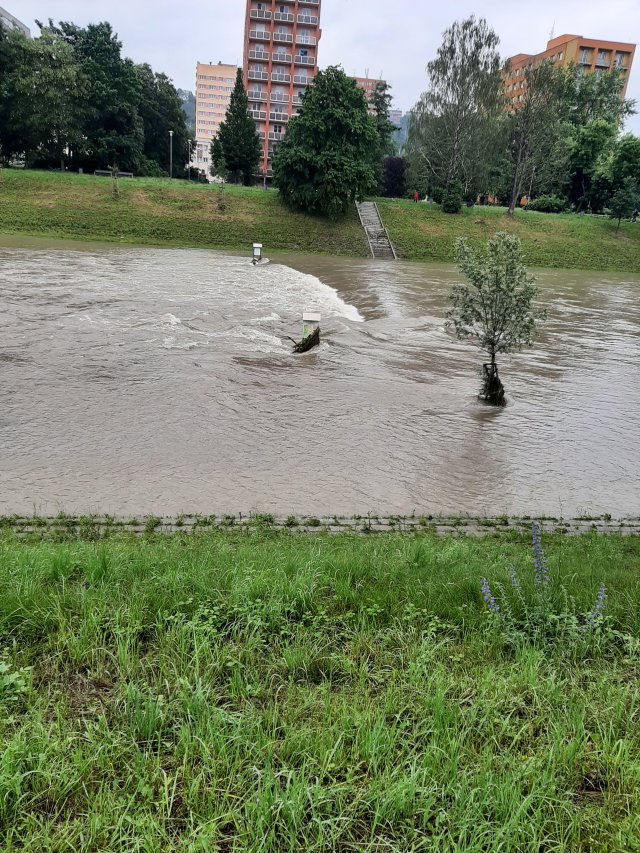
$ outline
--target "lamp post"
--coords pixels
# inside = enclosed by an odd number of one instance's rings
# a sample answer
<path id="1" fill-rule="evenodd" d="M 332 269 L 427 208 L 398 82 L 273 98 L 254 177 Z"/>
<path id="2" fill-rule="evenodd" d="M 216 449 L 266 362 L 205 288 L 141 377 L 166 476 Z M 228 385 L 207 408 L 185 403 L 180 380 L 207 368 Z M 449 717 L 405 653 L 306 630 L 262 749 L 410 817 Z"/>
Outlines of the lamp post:
<path id="1" fill-rule="evenodd" d="M 170 142 L 170 179 L 172 179 L 173 175 L 173 137 L 174 133 L 171 129 L 169 132 Z"/>

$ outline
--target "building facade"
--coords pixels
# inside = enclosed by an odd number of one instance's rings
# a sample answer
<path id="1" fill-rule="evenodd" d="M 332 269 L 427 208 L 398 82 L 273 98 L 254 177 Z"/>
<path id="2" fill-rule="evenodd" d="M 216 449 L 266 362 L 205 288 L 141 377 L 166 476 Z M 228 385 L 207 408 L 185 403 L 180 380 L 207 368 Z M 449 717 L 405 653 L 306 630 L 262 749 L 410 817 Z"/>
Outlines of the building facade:
<path id="1" fill-rule="evenodd" d="M 226 115 L 238 70 L 238 66 L 219 62 L 215 64 L 198 63 L 196 68 L 195 109 L 195 144 L 191 162 L 191 166 L 205 172 L 210 178 L 210 145 Z"/>
<path id="2" fill-rule="evenodd" d="M 374 111 L 371 105 L 371 98 L 375 90 L 378 83 L 386 83 L 386 81 L 371 78 L 367 77 L 354 77 L 352 78 L 355 82 L 357 86 L 365 95 L 367 102 L 369 105 L 369 112 L 371 115 Z"/>
<path id="3" fill-rule="evenodd" d="M 262 144 L 262 155 L 259 171 L 265 179 L 272 176 L 272 163 L 275 147 L 285 133 L 287 123 L 297 112 L 307 87 L 313 82 L 318 70 L 318 47 L 321 36 L 320 20 L 322 0 L 247 0 L 244 47 L 244 82 L 248 93 L 250 112 L 255 121 Z"/>
<path id="4" fill-rule="evenodd" d="M 577 35 L 565 34 L 549 41 L 546 50 L 536 55 L 518 54 L 509 60 L 509 69 L 505 77 L 505 90 L 509 110 L 515 110 L 524 99 L 526 84 L 525 73 L 528 68 L 548 59 L 562 66 L 573 64 L 583 73 L 603 74 L 615 68 L 620 69 L 624 83 L 622 98 L 626 95 L 630 72 L 634 57 L 636 45 L 631 43 L 624 43 L 585 38 Z"/>
<path id="5" fill-rule="evenodd" d="M 6 30 L 15 29 L 20 31 L 28 38 L 30 38 L 30 29 L 24 24 L 2 7 L 0 7 L 0 23 Z"/>

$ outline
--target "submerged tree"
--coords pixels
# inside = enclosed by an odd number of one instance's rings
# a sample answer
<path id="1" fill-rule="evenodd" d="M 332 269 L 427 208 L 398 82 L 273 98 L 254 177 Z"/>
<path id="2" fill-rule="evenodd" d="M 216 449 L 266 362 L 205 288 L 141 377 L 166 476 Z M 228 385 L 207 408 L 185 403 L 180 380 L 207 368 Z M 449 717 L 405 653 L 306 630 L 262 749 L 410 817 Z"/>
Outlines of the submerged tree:
<path id="1" fill-rule="evenodd" d="M 471 339 L 490 356 L 490 363 L 483 366 L 483 386 L 481 395 L 489 404 L 504 405 L 504 390 L 498 374 L 497 356 L 518 351 L 532 345 L 539 322 L 545 313 L 534 309 L 533 302 L 538 292 L 533 278 L 529 277 L 525 266 L 519 238 L 500 231 L 487 242 L 486 250 L 474 250 L 464 238 L 459 238 L 456 244 L 456 257 L 459 269 L 469 283 L 454 285 L 451 297 L 452 306 L 447 314 L 447 326 L 452 327 L 459 340 Z"/>

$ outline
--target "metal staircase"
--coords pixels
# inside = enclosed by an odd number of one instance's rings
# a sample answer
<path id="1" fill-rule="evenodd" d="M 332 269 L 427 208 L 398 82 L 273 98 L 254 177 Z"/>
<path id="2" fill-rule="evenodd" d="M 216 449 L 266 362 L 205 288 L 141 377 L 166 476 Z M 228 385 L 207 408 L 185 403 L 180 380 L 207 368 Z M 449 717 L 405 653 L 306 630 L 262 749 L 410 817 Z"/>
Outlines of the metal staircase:
<path id="1" fill-rule="evenodd" d="M 396 260 L 397 256 L 386 230 L 382 222 L 376 202 L 362 202 L 356 204 L 360 221 L 366 233 L 372 257 L 378 259 L 383 259 Z"/>

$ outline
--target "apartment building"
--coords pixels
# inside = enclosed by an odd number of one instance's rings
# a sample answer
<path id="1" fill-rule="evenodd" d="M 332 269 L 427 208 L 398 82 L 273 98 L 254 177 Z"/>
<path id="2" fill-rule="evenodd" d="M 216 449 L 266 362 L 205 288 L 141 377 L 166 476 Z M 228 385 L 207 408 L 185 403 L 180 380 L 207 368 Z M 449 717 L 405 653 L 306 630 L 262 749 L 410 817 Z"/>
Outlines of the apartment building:
<path id="1" fill-rule="evenodd" d="M 243 64 L 244 80 L 248 95 L 251 114 L 255 120 L 263 147 L 260 174 L 266 178 L 272 177 L 272 161 L 275 147 L 286 131 L 287 122 L 297 113 L 307 87 L 313 82 L 318 70 L 318 46 L 321 36 L 320 20 L 322 0 L 247 0 Z"/>
<path id="2" fill-rule="evenodd" d="M 536 55 L 518 54 L 509 60 L 509 69 L 505 77 L 505 90 L 508 102 L 508 109 L 515 110 L 524 98 L 526 85 L 525 72 L 529 67 L 547 60 L 553 61 L 563 66 L 575 64 L 581 73 L 593 73 L 600 75 L 615 68 L 620 69 L 624 83 L 622 98 L 626 95 L 629 76 L 635 53 L 636 44 L 591 39 L 577 35 L 565 34 L 549 41 L 546 50 Z"/>
<path id="3" fill-rule="evenodd" d="M 385 81 L 370 78 L 367 76 L 363 77 L 352 77 L 358 87 L 365 95 L 367 103 L 371 104 L 371 98 L 375 90 L 378 83 L 384 83 Z M 374 111 L 370 105 L 369 112 L 373 113 Z"/>
<path id="4" fill-rule="evenodd" d="M 28 38 L 30 38 L 30 29 L 23 23 L 2 7 L 0 7 L 0 23 L 6 30 L 15 29 L 20 31 Z"/>
<path id="5" fill-rule="evenodd" d="M 209 178 L 210 162 L 210 144 L 225 117 L 239 67 L 220 62 L 207 64 L 198 62 L 196 67 L 195 108 L 195 150 L 192 155 L 192 167 L 204 171 Z"/>

